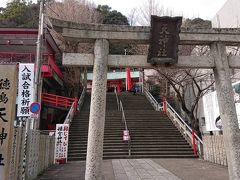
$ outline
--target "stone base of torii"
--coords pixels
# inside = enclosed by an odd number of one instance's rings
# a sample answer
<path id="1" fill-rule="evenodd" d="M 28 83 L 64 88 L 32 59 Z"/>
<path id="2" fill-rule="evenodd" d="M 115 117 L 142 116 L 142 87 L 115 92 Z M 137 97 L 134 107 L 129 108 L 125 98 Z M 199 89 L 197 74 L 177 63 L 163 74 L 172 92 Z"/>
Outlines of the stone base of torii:
<path id="1" fill-rule="evenodd" d="M 54 29 L 61 33 L 66 40 L 77 42 L 95 42 L 94 54 L 63 53 L 63 65 L 70 66 L 94 66 L 93 74 L 91 106 L 90 111 L 89 127 L 86 169 L 85 180 L 98 180 L 102 179 L 101 169 L 102 170 L 103 143 L 105 117 L 106 95 L 107 67 L 131 67 L 150 68 L 153 66 L 147 63 L 147 56 L 141 55 L 109 55 L 109 42 L 114 43 L 132 43 L 147 44 L 149 39 L 149 27 L 139 27 L 121 26 L 107 25 L 79 24 L 52 19 Z M 226 50 L 226 46 L 235 46 L 240 44 L 240 29 L 202 29 L 200 30 L 183 30 L 180 34 L 180 45 L 188 44 L 195 45 L 209 45 L 211 50 L 210 56 L 205 57 L 180 56 L 177 64 L 171 66 L 171 68 L 204 68 L 213 69 L 216 85 L 218 101 L 223 127 L 224 145 L 226 149 L 229 173 L 229 179 L 232 180 L 240 179 L 240 133 L 234 101 L 233 92 L 230 76 L 230 68 L 240 68 L 240 56 L 231 57 L 227 57 Z"/>

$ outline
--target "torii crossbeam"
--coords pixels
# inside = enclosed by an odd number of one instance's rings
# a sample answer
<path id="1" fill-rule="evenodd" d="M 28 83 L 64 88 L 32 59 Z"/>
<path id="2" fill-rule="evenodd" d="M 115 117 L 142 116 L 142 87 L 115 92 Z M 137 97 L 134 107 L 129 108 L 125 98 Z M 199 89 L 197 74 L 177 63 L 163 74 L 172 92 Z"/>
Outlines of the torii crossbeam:
<path id="1" fill-rule="evenodd" d="M 59 32 L 67 40 L 75 42 L 90 42 L 95 43 L 94 48 L 94 54 L 63 53 L 63 65 L 70 66 L 94 66 L 93 74 L 92 93 L 90 114 L 86 169 L 85 180 L 96 180 L 102 178 L 101 171 L 103 148 L 103 140 L 105 116 L 107 70 L 107 66 L 118 67 L 137 67 L 150 68 L 154 66 L 147 63 L 147 56 L 139 55 L 109 55 L 109 43 L 126 43 L 149 44 L 150 27 L 121 26 L 113 25 L 80 24 L 52 19 L 52 23 L 55 30 Z M 230 180 L 240 179 L 240 133 L 234 101 L 233 92 L 230 77 L 230 68 L 240 68 L 240 56 L 227 57 L 226 50 L 226 46 L 238 46 L 240 43 L 240 29 L 206 29 L 184 30 L 184 28 L 180 34 L 180 45 L 209 45 L 211 50 L 210 56 L 195 57 L 191 56 L 180 56 L 177 64 L 171 66 L 171 68 L 209 68 L 213 69 L 215 78 L 218 101 L 221 117 L 223 124 L 223 129 L 224 145 L 226 149 L 227 155 L 229 174 Z"/>

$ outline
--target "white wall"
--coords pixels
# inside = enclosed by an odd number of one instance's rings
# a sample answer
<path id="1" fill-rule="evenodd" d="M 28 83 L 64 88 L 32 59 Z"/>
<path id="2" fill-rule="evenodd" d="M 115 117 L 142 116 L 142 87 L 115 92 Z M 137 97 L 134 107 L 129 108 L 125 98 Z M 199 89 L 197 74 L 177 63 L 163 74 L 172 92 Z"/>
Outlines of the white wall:
<path id="1" fill-rule="evenodd" d="M 214 17 L 212 20 L 212 27 L 215 28 L 235 28 L 240 27 L 240 0 L 228 0 L 218 12 Z"/>

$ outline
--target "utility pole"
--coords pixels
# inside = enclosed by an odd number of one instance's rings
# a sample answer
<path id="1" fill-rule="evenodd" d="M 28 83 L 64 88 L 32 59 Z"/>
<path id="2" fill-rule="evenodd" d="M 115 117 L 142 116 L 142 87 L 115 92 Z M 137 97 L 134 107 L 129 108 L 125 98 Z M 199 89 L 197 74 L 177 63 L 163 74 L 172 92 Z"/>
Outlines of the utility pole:
<path id="1" fill-rule="evenodd" d="M 40 3 L 39 20 L 38 35 L 37 42 L 36 55 L 35 66 L 36 72 L 35 70 L 34 85 L 34 102 L 38 102 L 40 101 L 41 85 L 41 74 L 42 56 L 43 36 L 44 18 L 44 6 L 45 0 L 41 0 Z M 35 127 L 36 129 L 39 128 L 40 120 L 40 118 L 39 115 L 35 123 Z"/>
<path id="2" fill-rule="evenodd" d="M 40 79 L 41 71 L 41 56 L 43 33 L 43 26 L 44 16 L 43 12 L 44 8 L 44 0 L 41 0 L 40 2 L 39 21 L 38 35 L 37 42 L 36 54 L 35 67 L 34 81 L 33 88 L 34 91 L 33 102 L 39 101 L 39 96 L 41 85 Z M 26 121 L 26 127 L 24 144 L 23 151 L 24 155 L 23 156 L 23 162 L 27 162 L 26 161 L 27 157 L 28 139 L 29 130 L 32 128 L 34 129 L 38 129 L 39 128 L 40 116 L 38 116 L 36 120 L 33 120 L 30 116 Z M 26 164 L 24 163 L 22 165 L 22 178 L 20 179 L 25 180 L 26 178 Z"/>

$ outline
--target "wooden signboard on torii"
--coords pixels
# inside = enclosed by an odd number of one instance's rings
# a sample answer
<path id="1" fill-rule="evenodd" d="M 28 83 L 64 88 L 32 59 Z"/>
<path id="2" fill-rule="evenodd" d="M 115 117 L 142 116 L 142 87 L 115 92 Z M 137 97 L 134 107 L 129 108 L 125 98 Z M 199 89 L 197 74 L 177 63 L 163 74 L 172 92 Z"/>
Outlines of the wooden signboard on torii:
<path id="1" fill-rule="evenodd" d="M 122 26 L 110 25 L 80 24 L 52 19 L 53 28 L 57 30 L 66 40 L 74 42 L 87 42 L 94 43 L 94 54 L 68 53 L 63 53 L 63 65 L 68 66 L 93 66 L 93 80 L 91 105 L 89 125 L 91 131 L 88 136 L 88 144 L 85 180 L 91 180 L 101 176 L 101 172 L 102 150 L 105 115 L 106 90 L 107 74 L 107 67 L 126 67 L 149 68 L 153 67 L 153 64 L 162 64 L 157 61 L 166 60 L 165 64 L 167 63 L 170 68 L 204 68 L 213 69 L 216 85 L 217 94 L 223 125 L 224 144 L 226 148 L 230 180 L 236 179 L 240 179 L 240 172 L 235 170 L 240 170 L 240 131 L 238 127 L 237 117 L 232 90 L 230 75 L 230 68 L 240 68 L 240 56 L 231 56 L 227 57 L 226 50 L 226 46 L 235 46 L 240 44 L 240 29 L 204 29 L 182 30 L 179 36 L 179 43 L 175 42 L 176 48 L 178 45 L 206 45 L 210 46 L 210 56 L 199 57 L 193 56 L 178 56 L 178 62 L 174 57 L 172 61 L 161 56 L 166 54 L 169 49 L 164 50 L 162 46 L 161 53 L 156 56 L 151 56 L 151 49 L 148 57 L 147 55 L 113 55 L 109 54 L 109 43 L 125 43 L 148 44 L 151 34 L 151 27 L 145 27 Z M 160 36 L 168 35 L 168 31 L 166 30 L 166 26 L 162 26 Z M 162 45 L 166 43 L 166 38 L 157 42 Z M 177 48 L 173 50 L 177 53 Z"/>

